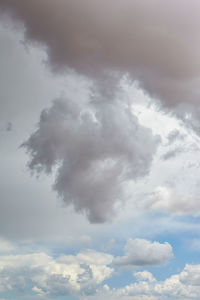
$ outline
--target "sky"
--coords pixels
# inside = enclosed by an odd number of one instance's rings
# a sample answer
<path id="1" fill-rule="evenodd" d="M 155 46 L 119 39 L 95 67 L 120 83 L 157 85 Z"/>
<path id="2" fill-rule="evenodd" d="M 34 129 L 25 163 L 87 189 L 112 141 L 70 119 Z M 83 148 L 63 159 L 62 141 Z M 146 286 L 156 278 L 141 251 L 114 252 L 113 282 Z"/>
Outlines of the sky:
<path id="1" fill-rule="evenodd" d="M 0 300 L 109 300 L 198 300 L 200 292 L 200 203 L 199 197 L 200 175 L 200 51 L 200 2 L 196 0 L 100 0 L 17 0 L 0 0 L 0 230 Z"/>

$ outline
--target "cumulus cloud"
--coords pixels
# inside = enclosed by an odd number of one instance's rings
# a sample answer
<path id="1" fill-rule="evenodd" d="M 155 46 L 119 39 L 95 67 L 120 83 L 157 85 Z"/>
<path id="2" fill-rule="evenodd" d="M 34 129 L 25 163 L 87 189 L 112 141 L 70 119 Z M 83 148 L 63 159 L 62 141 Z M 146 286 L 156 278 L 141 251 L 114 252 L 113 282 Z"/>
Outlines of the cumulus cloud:
<path id="1" fill-rule="evenodd" d="M 29 292 L 30 287 L 34 293 L 39 296 L 55 296 L 83 294 L 87 295 L 88 294 L 94 293 L 98 285 L 111 276 L 113 269 L 108 266 L 112 262 L 112 257 L 111 255 L 90 250 L 81 252 L 76 255 L 69 255 L 61 256 L 56 259 L 43 252 L 28 254 L 0 256 L 0 292 L 4 292 L 13 290 L 24 293 L 25 292 Z"/>
<path id="2" fill-rule="evenodd" d="M 0 255 L 0 293 L 11 292 L 16 292 L 20 295 L 30 295 L 41 298 L 74 296 L 80 299 L 97 300 L 104 299 L 127 300 L 131 299 L 152 300 L 168 299 L 173 300 L 182 299 L 187 300 L 192 299 L 199 300 L 200 287 L 199 283 L 200 277 L 200 265 L 191 265 L 187 264 L 182 271 L 169 277 L 162 281 L 158 281 L 148 270 L 134 272 L 135 280 L 130 284 L 120 288 L 112 288 L 104 282 L 115 274 L 112 266 L 113 256 L 103 252 L 88 249 L 75 254 L 70 254 L 54 257 L 44 252 L 36 252 L 20 254 Z M 144 247 L 146 250 L 146 257 L 155 255 L 164 257 L 172 255 L 172 250 L 170 245 L 166 243 L 160 244 L 156 242 L 152 243 L 148 241 L 139 239 L 133 240 L 129 239 L 126 248 L 140 243 L 140 251 L 144 253 Z"/>
<path id="3" fill-rule="evenodd" d="M 134 274 L 138 282 L 135 282 L 122 288 L 116 289 L 103 290 L 99 291 L 99 293 L 92 297 L 89 297 L 89 300 L 111 299 L 116 300 L 120 299 L 121 300 L 160 300 L 175 300 L 179 299 L 190 300 L 198 300 L 200 291 L 199 279 L 200 273 L 200 265 L 186 265 L 184 269 L 178 274 L 173 275 L 163 281 L 157 281 L 150 272 L 146 271 L 141 272 L 137 272 Z"/>
<path id="4" fill-rule="evenodd" d="M 140 272 L 135 272 L 134 275 L 137 279 L 139 281 L 146 281 L 146 280 L 150 282 L 155 282 L 156 280 L 152 274 L 153 273 L 151 273 L 148 271 L 144 271 Z"/>
<path id="5" fill-rule="evenodd" d="M 199 104 L 200 62 L 199 50 L 200 42 L 199 32 L 200 20 L 199 14 L 200 4 L 197 0 L 177 0 L 175 5 L 173 0 L 162 2 L 158 0 L 148 0 L 142 1 L 137 0 L 101 1 L 86 0 L 82 1 L 76 0 L 59 0 L 55 2 L 50 0 L 34 1 L 18 0 L 20 1 L 0 0 L 1 11 L 9 11 L 15 19 L 20 20 L 24 26 L 25 36 L 28 41 L 36 41 L 44 46 L 47 52 L 52 69 L 56 70 L 73 69 L 80 73 L 90 77 L 99 82 L 104 90 L 108 84 L 111 89 L 116 87 L 115 83 L 122 73 L 129 74 L 132 79 L 138 81 L 142 87 L 154 97 L 161 99 L 166 107 L 179 107 L 179 113 L 183 110 L 183 117 L 187 119 L 189 115 L 185 113 L 187 109 L 198 116 L 199 112 L 192 111 L 191 104 Z M 109 77 L 113 79 L 108 81 L 105 77 Z"/>
<path id="6" fill-rule="evenodd" d="M 137 266 L 153 265 L 157 265 L 167 263 L 169 259 L 173 258 L 173 251 L 171 245 L 166 242 L 162 244 L 158 242 L 153 242 L 143 239 L 129 239 L 125 248 L 126 254 L 126 255 L 122 257 L 118 257 L 113 260 L 113 265 L 123 268 L 129 268 Z"/>
<path id="7" fill-rule="evenodd" d="M 186 265 L 183 271 L 179 274 L 173 275 L 162 282 L 141 280 L 136 283 L 127 286 L 118 291 L 118 296 L 121 296 L 121 299 L 123 299 L 123 296 L 127 296 L 127 299 L 132 299 L 132 296 L 136 296 L 143 297 L 141 296 L 151 297 L 155 297 L 154 300 L 163 299 L 186 299 L 184 300 L 193 299 L 198 299 L 199 292 L 200 290 L 199 286 L 195 285 L 193 280 L 190 281 L 186 275 L 195 276 L 196 268 L 199 275 L 199 267 L 197 264 L 196 266 Z M 182 281 L 185 279 L 185 282 Z"/>
<path id="8" fill-rule="evenodd" d="M 76 211 L 85 213 L 91 222 L 104 222 L 110 219 L 115 213 L 116 207 L 120 202 L 124 200 L 122 189 L 123 184 L 128 180 L 133 180 L 147 174 L 157 145 L 158 137 L 153 137 L 151 131 L 140 125 L 136 117 L 132 115 L 128 104 L 120 101 L 111 102 L 106 104 L 93 101 L 92 103 L 86 105 L 67 99 L 66 101 L 62 100 L 56 100 L 49 109 L 43 110 L 37 129 L 24 144 L 30 153 L 31 159 L 29 165 L 30 169 L 39 172 L 44 171 L 48 173 L 52 171 L 56 165 L 57 173 L 54 188 L 67 204 L 72 204 Z"/>

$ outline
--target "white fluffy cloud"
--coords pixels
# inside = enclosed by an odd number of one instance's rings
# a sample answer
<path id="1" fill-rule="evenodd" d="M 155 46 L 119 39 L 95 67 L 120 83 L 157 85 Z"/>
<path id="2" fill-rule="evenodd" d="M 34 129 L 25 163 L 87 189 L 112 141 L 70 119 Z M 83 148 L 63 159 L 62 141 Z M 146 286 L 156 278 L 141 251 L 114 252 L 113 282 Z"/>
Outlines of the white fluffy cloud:
<path id="1" fill-rule="evenodd" d="M 89 299 L 97 300 L 104 299 L 127 300 L 131 299 L 138 300 L 175 300 L 179 299 L 190 300 L 199 300 L 200 286 L 199 282 L 200 276 L 200 265 L 186 265 L 184 269 L 178 274 L 172 276 L 163 281 L 157 281 L 150 272 L 146 271 L 141 272 L 137 272 L 134 274 L 137 280 L 137 281 L 132 284 L 128 285 L 123 288 L 117 289 L 107 289 L 99 290 L 99 293 L 92 297 L 89 297 Z"/>
<path id="2" fill-rule="evenodd" d="M 0 292 L 12 291 L 16 291 L 24 293 L 29 293 L 29 287 L 37 295 L 42 297 L 47 296 L 77 295 L 79 297 L 83 295 L 87 296 L 96 294 L 99 287 L 101 287 L 104 281 L 114 275 L 114 266 L 122 266 L 118 258 L 114 259 L 112 255 L 106 253 L 88 249 L 80 252 L 75 255 L 64 255 L 56 257 L 51 256 L 44 252 L 39 252 L 27 253 L 26 248 L 20 250 L 20 246 L 11 254 L 0 254 Z M 125 248 L 129 251 L 126 257 L 121 259 L 125 265 L 124 261 L 126 260 L 126 264 L 139 266 L 150 265 L 155 265 L 166 262 L 172 255 L 172 250 L 170 244 L 160 244 L 156 242 L 152 243 L 148 241 L 139 239 L 131 240 L 130 238 Z M 144 272 L 137 272 L 135 275 L 139 281 L 144 280 L 153 283 L 157 280 L 147 271 Z M 110 288 L 106 285 L 104 289 L 110 292 Z"/>
<path id="3" fill-rule="evenodd" d="M 61 256 L 56 259 L 43 252 L 28 254 L 0 256 L 0 291 L 3 292 L 13 290 L 28 292 L 28 287 L 31 287 L 34 292 L 38 295 L 65 295 L 78 293 L 79 295 L 82 293 L 87 294 L 94 293 L 98 285 L 102 283 L 105 279 L 109 278 L 113 272 L 112 268 L 108 266 L 112 262 L 112 257 L 111 255 L 90 250 L 78 253 L 77 255 L 69 255 Z"/>
<path id="4" fill-rule="evenodd" d="M 131 299 L 150 300 L 169 300 L 173 300 L 182 299 L 187 300 L 191 299 L 198 300 L 200 289 L 200 265 L 186 265 L 184 269 L 179 273 L 171 276 L 163 281 L 157 281 L 153 274 L 148 271 L 138 271 L 134 273 L 136 281 L 121 288 L 111 288 L 103 281 L 115 275 L 113 267 L 111 267 L 113 260 L 113 256 L 109 254 L 92 250 L 86 250 L 74 255 L 63 255 L 56 258 L 43 252 L 39 252 L 24 254 L 0 255 L 0 292 L 13 291 L 28 295 L 30 292 L 30 287 L 35 296 L 43 298 L 48 297 L 75 296 L 79 299 L 97 300 L 102 299 L 117 299 L 127 300 Z M 157 251 L 157 256 L 167 257 L 163 254 L 163 248 L 169 249 L 168 257 L 173 255 L 172 254 L 169 244 L 151 243 L 140 239 L 140 252 L 143 252 L 143 261 L 145 252 L 146 257 L 153 254 Z M 138 244 L 139 241 L 129 240 L 127 247 Z M 141 267 L 144 261 L 143 262 L 140 257 Z M 154 261 L 155 265 L 159 261 Z"/>
<path id="5" fill-rule="evenodd" d="M 162 244 L 158 242 L 153 242 L 143 239 L 129 239 L 125 248 L 126 252 L 126 255 L 122 257 L 118 257 L 113 260 L 113 264 L 118 267 L 125 268 L 129 268 L 137 266 L 153 265 L 157 265 L 166 263 L 170 259 L 173 257 L 173 253 L 171 245 L 166 242 L 166 243 Z"/>

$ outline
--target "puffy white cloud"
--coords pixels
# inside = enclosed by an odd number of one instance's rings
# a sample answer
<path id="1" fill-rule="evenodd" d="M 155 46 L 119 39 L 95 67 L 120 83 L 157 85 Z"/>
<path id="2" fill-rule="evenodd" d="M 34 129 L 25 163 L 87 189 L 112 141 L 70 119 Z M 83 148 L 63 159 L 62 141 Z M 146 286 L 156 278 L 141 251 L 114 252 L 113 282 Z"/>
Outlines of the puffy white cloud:
<path id="1" fill-rule="evenodd" d="M 183 271 L 180 273 L 179 278 L 179 279 L 182 284 L 195 287 L 196 286 L 200 291 L 200 265 L 186 265 Z"/>
<path id="2" fill-rule="evenodd" d="M 108 289 L 101 290 L 94 296 L 88 298 L 90 299 L 98 300 L 103 299 L 117 299 L 127 300 L 131 299 L 138 300 L 175 300 L 179 299 L 190 300 L 199 300 L 200 286 L 199 282 L 200 270 L 200 265 L 186 265 L 182 272 L 178 274 L 172 276 L 163 281 L 157 281 L 150 272 L 146 271 L 141 272 L 137 272 L 134 274 L 137 280 L 138 281 L 119 289 Z"/>
<path id="3" fill-rule="evenodd" d="M 106 279 L 110 277 L 113 272 L 112 268 L 108 266 L 112 262 L 112 257 L 111 255 L 90 250 L 81 252 L 76 255 L 69 255 L 61 256 L 55 259 L 43 252 L 41 252 L 30 254 L 25 254 L 4 256 L 0 256 L 0 291 L 3 292 L 13 290 L 28 292 L 28 288 L 31 288 L 38 295 L 54 295 L 82 294 L 87 294 L 94 293 L 98 285 L 102 283 Z"/>
<path id="4" fill-rule="evenodd" d="M 136 281 L 121 288 L 110 288 L 108 284 L 104 284 L 104 281 L 114 275 L 114 270 L 111 266 L 113 260 L 113 256 L 109 254 L 92 250 L 86 250 L 74 255 L 63 255 L 56 258 L 43 252 L 39 252 L 24 254 L 0 255 L 0 292 L 16 292 L 28 295 L 31 289 L 34 296 L 41 298 L 68 296 L 75 296 L 79 299 L 97 300 L 104 299 L 117 299 L 127 300 L 131 299 L 150 300 L 173 300 L 182 299 L 187 300 L 191 299 L 198 300 L 200 289 L 200 265 L 186 265 L 184 269 L 179 273 L 171 276 L 163 281 L 157 281 L 153 274 L 148 271 L 138 271 L 134 273 Z M 155 253 L 152 246 L 162 249 L 167 244 L 145 243 L 143 241 L 143 245 Z M 150 251 L 148 249 L 146 255 L 149 255 Z M 134 245 L 129 240 L 129 244 Z"/>
<path id="5" fill-rule="evenodd" d="M 125 248 L 126 252 L 126 255 L 122 257 L 118 257 L 113 260 L 113 264 L 118 267 L 125 268 L 136 267 L 134 266 L 156 265 L 163 264 L 173 257 L 173 253 L 171 245 L 166 242 L 162 244 L 158 242 L 153 242 L 143 239 L 129 239 Z"/>

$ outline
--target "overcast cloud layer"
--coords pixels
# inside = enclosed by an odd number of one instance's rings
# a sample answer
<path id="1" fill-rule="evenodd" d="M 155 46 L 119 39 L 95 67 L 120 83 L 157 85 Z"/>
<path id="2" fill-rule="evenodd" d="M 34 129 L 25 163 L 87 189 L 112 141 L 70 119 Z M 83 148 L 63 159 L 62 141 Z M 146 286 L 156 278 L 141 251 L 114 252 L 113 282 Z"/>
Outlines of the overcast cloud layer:
<path id="1" fill-rule="evenodd" d="M 76 0 L 60 0 L 56 1 L 46 0 L 36 1 L 32 0 L 28 1 L 24 0 L 13 1 L 9 0 L 0 0 L 1 9 L 8 9 L 16 19 L 21 20 L 25 27 L 25 34 L 27 39 L 37 41 L 46 47 L 52 68 L 58 70 L 62 70 L 68 67 L 96 79 L 105 90 L 107 82 L 103 76 L 115 77 L 124 72 L 129 74 L 133 80 L 137 80 L 152 96 L 157 96 L 169 106 L 174 106 L 184 103 L 188 105 L 199 103 L 200 57 L 199 53 L 200 39 L 199 33 L 200 21 L 199 15 L 200 5 L 199 1 L 193 0 L 162 1 L 158 0 L 147 0 L 141 1 L 137 0 L 101 1 L 86 0 L 82 1 Z"/>

